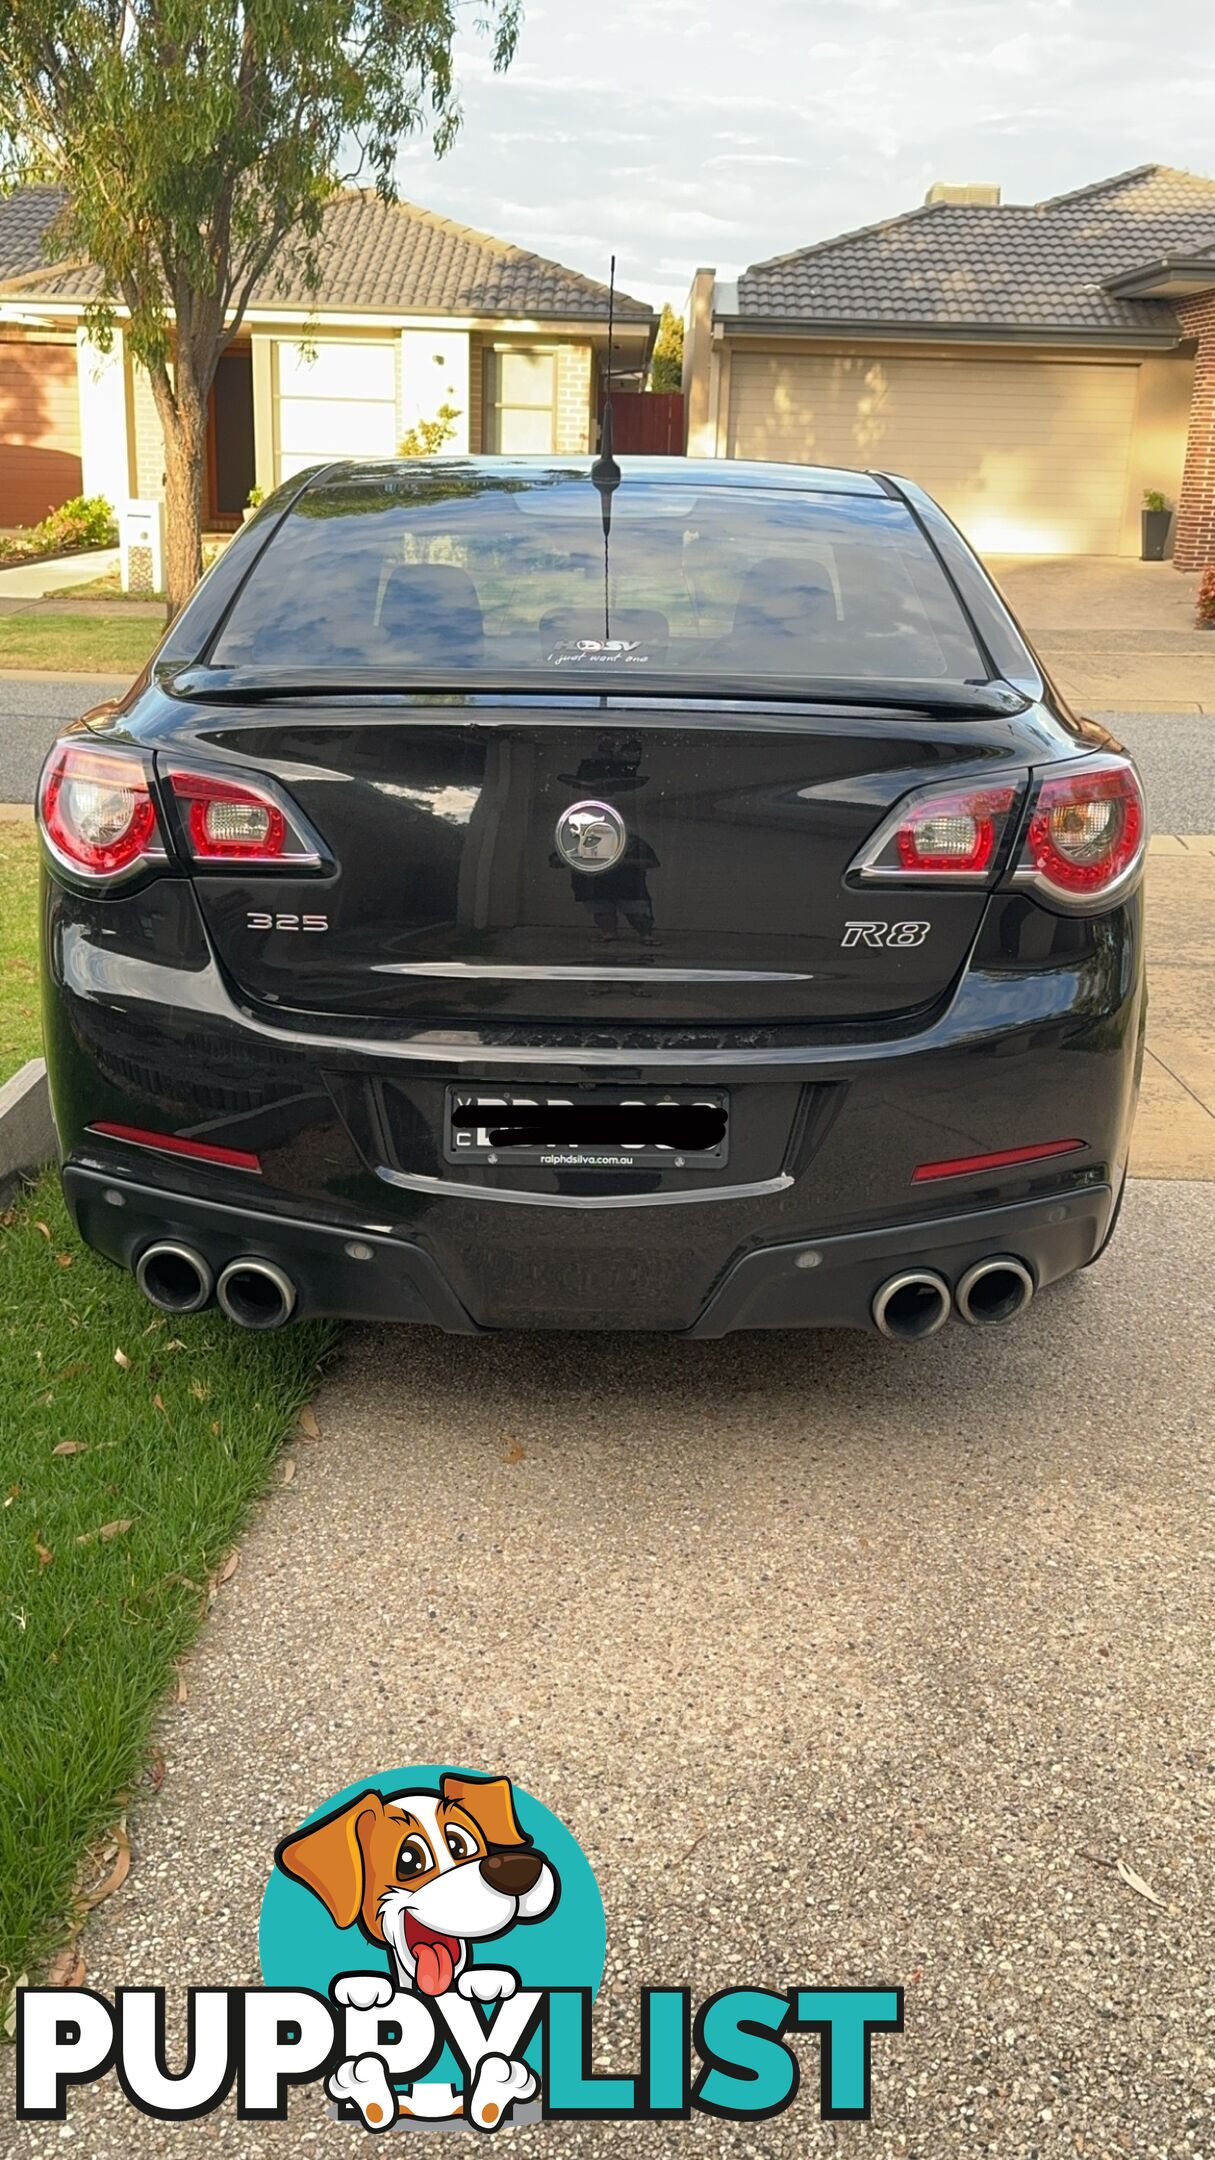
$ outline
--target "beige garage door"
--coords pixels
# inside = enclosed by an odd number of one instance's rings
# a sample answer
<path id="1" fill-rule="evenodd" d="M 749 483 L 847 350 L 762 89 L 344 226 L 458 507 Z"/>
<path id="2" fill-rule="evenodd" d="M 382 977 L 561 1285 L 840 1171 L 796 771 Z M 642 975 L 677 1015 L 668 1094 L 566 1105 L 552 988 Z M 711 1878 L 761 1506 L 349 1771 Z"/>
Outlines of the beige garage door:
<path id="1" fill-rule="evenodd" d="M 876 468 L 908 476 L 933 493 L 978 548 L 1019 553 L 1120 553 L 1138 371 L 1135 365 L 734 354 L 731 368 L 728 451 L 731 456 Z"/>
<path id="2" fill-rule="evenodd" d="M 52 509 L 81 492 L 80 430 L 75 345 L 26 342 L 0 342 L 0 528 L 37 523 Z"/>

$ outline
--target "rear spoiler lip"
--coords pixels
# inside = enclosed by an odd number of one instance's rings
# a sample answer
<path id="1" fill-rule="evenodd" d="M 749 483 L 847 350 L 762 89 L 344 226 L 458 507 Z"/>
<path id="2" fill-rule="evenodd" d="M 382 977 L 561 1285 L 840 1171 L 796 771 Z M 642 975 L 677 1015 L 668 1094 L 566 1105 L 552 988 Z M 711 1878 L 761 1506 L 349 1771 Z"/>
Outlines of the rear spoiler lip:
<path id="1" fill-rule="evenodd" d="M 490 704 L 506 698 L 563 706 L 583 702 L 597 706 L 623 698 L 666 704 L 726 706 L 757 703 L 786 707 L 851 707 L 918 712 L 933 717 L 1008 718 L 1029 710 L 1035 700 L 1002 678 L 983 683 L 863 682 L 854 678 L 828 679 L 809 685 L 784 678 L 742 679 L 731 683 L 638 670 L 603 670 L 592 685 L 588 676 L 563 676 L 559 688 L 549 677 L 503 671 L 490 680 L 471 682 L 467 676 L 432 674 L 409 682 L 380 670 L 346 670 L 321 681 L 314 673 L 192 666 L 156 669 L 156 684 L 168 695 L 190 703 L 257 703 L 313 697 L 386 696 L 420 702 L 442 698 L 466 705 Z"/>

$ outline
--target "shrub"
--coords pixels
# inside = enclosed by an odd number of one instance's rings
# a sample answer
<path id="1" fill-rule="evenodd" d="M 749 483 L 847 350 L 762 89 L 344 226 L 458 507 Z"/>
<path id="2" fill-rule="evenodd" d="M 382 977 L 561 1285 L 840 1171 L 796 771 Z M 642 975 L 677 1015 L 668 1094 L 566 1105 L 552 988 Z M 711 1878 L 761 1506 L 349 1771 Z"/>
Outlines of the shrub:
<path id="1" fill-rule="evenodd" d="M 1144 491 L 1143 498 L 1143 507 L 1150 513 L 1157 513 L 1164 512 L 1168 506 L 1164 493 L 1158 490 L 1149 489 Z"/>
<path id="2" fill-rule="evenodd" d="M 36 525 L 0 538 L 0 564 L 14 564 L 48 555 L 115 545 L 118 535 L 114 512 L 105 497 L 75 497 L 51 512 Z"/>
<path id="3" fill-rule="evenodd" d="M 664 303 L 651 364 L 650 387 L 653 392 L 673 392 L 681 389 L 684 339 L 684 324 L 682 318 L 675 314 L 669 303 Z"/>
<path id="4" fill-rule="evenodd" d="M 459 409 L 445 403 L 440 405 L 434 419 L 421 419 L 405 433 L 399 447 L 399 454 L 404 457 L 430 456 L 438 453 L 456 432 L 455 423 L 460 417 Z"/>
<path id="5" fill-rule="evenodd" d="M 48 514 L 33 530 L 32 537 L 40 549 L 65 551 L 115 545 L 119 536 L 113 508 L 103 496 L 72 498 Z"/>
<path id="6" fill-rule="evenodd" d="M 1203 574 L 1199 590 L 1196 615 L 1198 625 L 1215 627 L 1215 563 L 1207 568 Z"/>

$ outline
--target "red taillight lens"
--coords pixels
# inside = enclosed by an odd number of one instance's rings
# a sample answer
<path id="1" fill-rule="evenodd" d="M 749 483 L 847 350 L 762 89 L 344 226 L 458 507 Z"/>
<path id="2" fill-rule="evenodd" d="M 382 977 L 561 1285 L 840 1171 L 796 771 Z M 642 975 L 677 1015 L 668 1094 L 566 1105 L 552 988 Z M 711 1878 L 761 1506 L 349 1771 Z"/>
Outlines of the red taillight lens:
<path id="1" fill-rule="evenodd" d="M 200 771 L 171 767 L 166 775 L 180 809 L 188 848 L 195 862 L 258 864 L 291 866 L 318 865 L 320 858 L 309 837 L 294 822 L 270 788 Z"/>
<path id="2" fill-rule="evenodd" d="M 891 879 L 947 879 L 953 877 L 985 882 L 993 869 L 1023 786 L 1018 781 L 924 791 L 906 799 L 884 823 L 854 867 L 863 878 L 885 882 Z"/>
<path id="3" fill-rule="evenodd" d="M 68 870 L 94 880 L 120 879 L 148 861 L 165 859 L 155 805 L 141 760 L 132 753 L 105 751 L 71 743 L 57 746 L 44 769 L 39 788 L 38 813 L 43 834 L 55 858 Z"/>
<path id="4" fill-rule="evenodd" d="M 1125 759 L 1093 758 L 1082 768 L 1044 778 L 1038 787 L 1015 879 L 1032 883 L 1047 896 L 1074 905 L 1104 901 L 1128 889 L 1136 879 L 1146 850 L 1147 824 L 1143 790 L 1132 765 Z"/>

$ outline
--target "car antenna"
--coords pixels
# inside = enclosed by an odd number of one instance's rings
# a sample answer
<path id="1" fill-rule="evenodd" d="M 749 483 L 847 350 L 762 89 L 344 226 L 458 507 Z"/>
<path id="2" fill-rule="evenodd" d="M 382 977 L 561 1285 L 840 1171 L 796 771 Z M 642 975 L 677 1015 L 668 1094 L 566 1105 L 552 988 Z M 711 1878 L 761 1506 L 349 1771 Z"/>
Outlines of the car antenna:
<path id="1" fill-rule="evenodd" d="M 608 330 L 605 398 L 601 422 L 599 452 L 591 468 L 590 478 L 600 495 L 604 540 L 604 640 L 610 640 L 609 546 L 613 495 L 622 480 L 621 470 L 613 454 L 613 425 L 612 392 L 614 316 L 614 293 L 616 258 L 614 253 L 611 257 L 608 298 Z"/>

